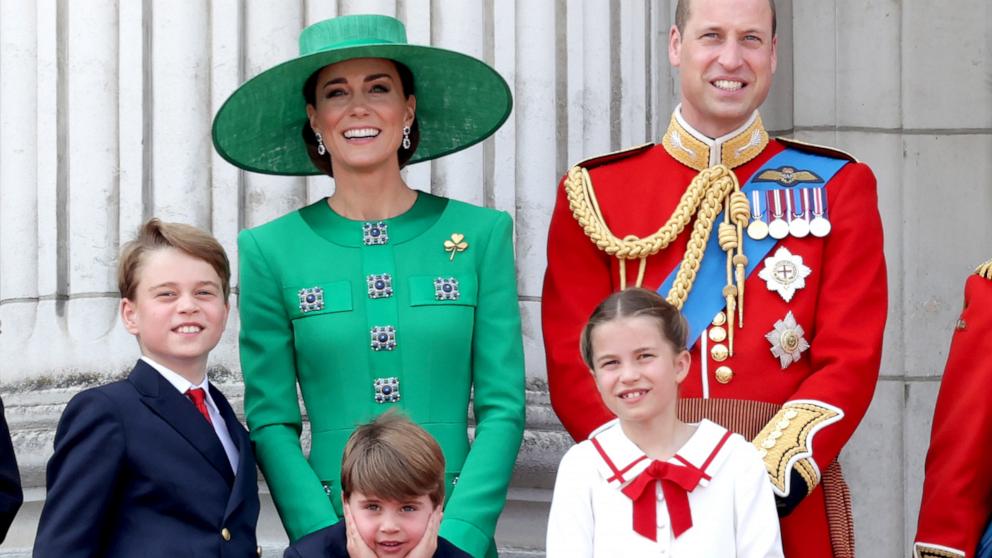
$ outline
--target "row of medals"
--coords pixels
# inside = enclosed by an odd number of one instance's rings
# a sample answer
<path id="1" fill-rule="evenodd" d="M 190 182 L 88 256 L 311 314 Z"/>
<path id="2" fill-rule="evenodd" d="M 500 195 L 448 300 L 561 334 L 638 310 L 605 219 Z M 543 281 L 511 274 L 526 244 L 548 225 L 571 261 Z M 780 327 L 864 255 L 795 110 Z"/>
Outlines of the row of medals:
<path id="1" fill-rule="evenodd" d="M 826 194 L 822 187 L 811 188 L 770 189 L 763 191 L 753 191 L 749 194 L 751 205 L 751 221 L 747 228 L 748 236 L 756 241 L 770 237 L 774 239 L 782 239 L 790 235 L 794 237 L 801 238 L 811 235 L 822 238 L 829 234 L 831 225 L 828 219 Z"/>

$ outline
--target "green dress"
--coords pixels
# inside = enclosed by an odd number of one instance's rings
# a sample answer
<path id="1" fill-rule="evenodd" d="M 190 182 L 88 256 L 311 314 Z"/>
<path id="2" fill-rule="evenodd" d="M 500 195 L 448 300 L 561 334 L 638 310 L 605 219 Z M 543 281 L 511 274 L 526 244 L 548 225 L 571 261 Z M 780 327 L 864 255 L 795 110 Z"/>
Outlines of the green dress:
<path id="1" fill-rule="evenodd" d="M 524 367 L 512 242 L 512 222 L 508 214 L 419 192 L 415 205 L 403 215 L 379 222 L 352 221 L 339 216 L 323 200 L 239 235 L 240 277 L 241 361 L 244 375 L 246 416 L 258 461 L 289 537 L 293 540 L 338 521 L 341 511 L 339 478 L 343 448 L 354 427 L 390 409 L 399 408 L 438 439 L 446 458 L 447 502 L 440 534 L 474 556 L 496 555 L 492 536 L 504 502 L 524 427 Z M 300 447 L 302 419 L 297 397 L 298 384 L 311 424 L 312 446 L 308 460 Z M 467 411 L 474 390 L 475 441 L 468 439 Z"/>

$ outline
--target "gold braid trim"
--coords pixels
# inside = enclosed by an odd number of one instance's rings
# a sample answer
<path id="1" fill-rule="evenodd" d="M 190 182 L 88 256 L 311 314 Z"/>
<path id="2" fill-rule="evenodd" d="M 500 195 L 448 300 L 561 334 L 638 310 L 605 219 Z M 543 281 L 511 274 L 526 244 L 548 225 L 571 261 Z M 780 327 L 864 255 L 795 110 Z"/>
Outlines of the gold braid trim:
<path id="1" fill-rule="evenodd" d="M 992 280 L 992 260 L 990 260 L 978 266 L 975 271 L 976 274 L 985 278 L 986 279 Z"/>
<path id="2" fill-rule="evenodd" d="M 719 165 L 703 170 L 691 182 L 668 221 L 656 232 L 644 238 L 629 235 L 622 239 L 613 234 L 605 222 L 588 171 L 577 164 L 569 170 L 564 181 L 564 187 L 572 214 L 584 232 L 598 248 L 620 260 L 620 288 L 626 288 L 626 260 L 640 259 L 636 286 L 642 285 L 648 257 L 656 254 L 670 245 L 696 216 L 691 235 L 673 285 L 667 297 L 672 304 L 681 309 L 692 287 L 715 220 L 728 196 L 733 192 L 739 192 L 740 187 L 736 177 L 727 166 Z M 741 198 L 736 198 L 730 205 L 738 210 L 729 212 L 736 223 Z M 733 249 L 739 251 L 742 241 L 738 233 Z M 749 209 L 744 214 L 746 223 Z M 738 232 L 742 230 L 742 225 L 737 225 Z"/>
<path id="3" fill-rule="evenodd" d="M 764 461 L 772 483 L 778 494 L 788 495 L 789 491 L 787 484 L 793 466 L 805 481 L 810 491 L 820 482 L 816 466 L 812 461 L 811 440 L 814 433 L 824 426 L 841 418 L 842 414 L 835 410 L 810 403 L 788 403 L 770 420 L 753 441 Z"/>
<path id="4" fill-rule="evenodd" d="M 966 554 L 964 551 L 942 546 L 919 542 L 914 544 L 914 558 L 965 558 Z"/>

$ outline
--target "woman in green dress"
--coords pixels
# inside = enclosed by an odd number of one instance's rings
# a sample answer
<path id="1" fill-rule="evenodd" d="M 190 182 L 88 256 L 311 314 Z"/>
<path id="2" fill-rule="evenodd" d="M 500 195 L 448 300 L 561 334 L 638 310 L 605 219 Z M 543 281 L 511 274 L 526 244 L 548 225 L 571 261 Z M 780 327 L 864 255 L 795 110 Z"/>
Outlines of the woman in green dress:
<path id="1" fill-rule="evenodd" d="M 334 195 L 239 234 L 241 347 L 246 416 L 257 458 L 291 541 L 336 522 L 342 517 L 339 483 L 342 448 L 355 425 L 397 407 L 435 436 L 446 454 L 447 500 L 440 535 L 475 557 L 494 556 L 493 533 L 504 503 L 524 425 L 524 371 L 512 244 L 512 222 L 508 214 L 416 191 L 403 182 L 401 166 L 461 150 L 490 136 L 508 117 L 512 102 L 506 82 L 485 63 L 452 51 L 407 44 L 403 24 L 391 17 L 366 15 L 337 17 L 305 28 L 300 39 L 301 56 L 270 69 L 242 85 L 216 114 L 213 131 L 215 148 L 225 159 L 246 170 L 281 175 L 327 174 L 335 178 Z M 312 448 L 307 458 L 301 447 L 302 418 L 296 395 L 299 386 L 311 427 Z M 467 417 L 471 394 L 475 421 L 474 441 L 469 442 Z"/>

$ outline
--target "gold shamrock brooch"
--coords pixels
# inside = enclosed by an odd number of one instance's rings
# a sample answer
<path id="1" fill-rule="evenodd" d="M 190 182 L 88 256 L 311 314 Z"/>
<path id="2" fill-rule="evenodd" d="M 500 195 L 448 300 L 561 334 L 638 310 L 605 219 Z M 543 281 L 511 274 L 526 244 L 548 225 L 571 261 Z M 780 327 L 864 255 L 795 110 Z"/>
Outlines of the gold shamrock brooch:
<path id="1" fill-rule="evenodd" d="M 465 251 L 470 246 L 464 239 L 464 235 L 460 233 L 453 233 L 450 239 L 444 241 L 444 250 L 450 253 L 449 261 L 453 261 L 456 253 Z"/>

